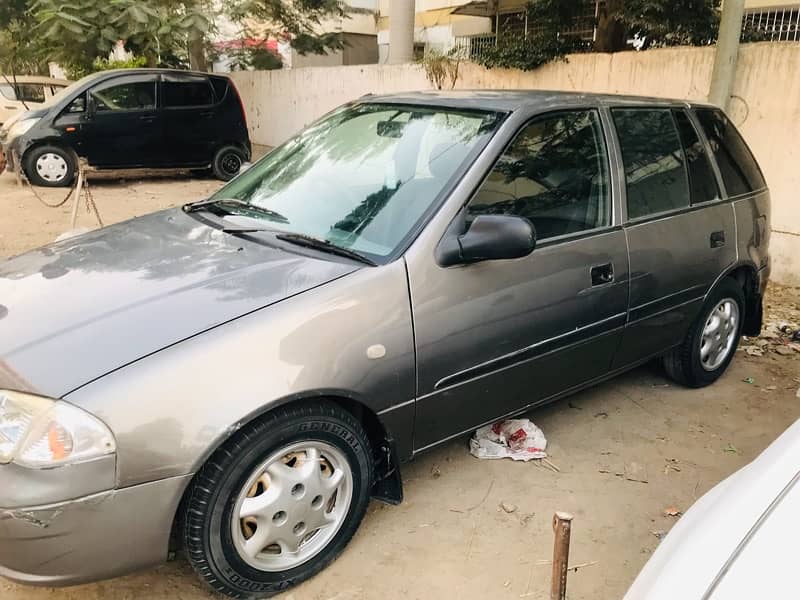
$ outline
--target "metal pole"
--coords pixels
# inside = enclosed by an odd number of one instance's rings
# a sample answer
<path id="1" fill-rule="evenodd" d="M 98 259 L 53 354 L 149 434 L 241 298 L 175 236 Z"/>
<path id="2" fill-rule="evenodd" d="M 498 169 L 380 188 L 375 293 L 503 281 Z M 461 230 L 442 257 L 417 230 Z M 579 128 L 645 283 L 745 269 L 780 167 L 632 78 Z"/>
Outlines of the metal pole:
<path id="1" fill-rule="evenodd" d="M 389 45 L 388 64 L 400 64 L 412 62 L 414 57 L 415 0 L 394 0 L 390 3 L 389 22 Z"/>
<path id="2" fill-rule="evenodd" d="M 716 47 L 712 77 L 708 97 L 709 102 L 726 110 L 731 96 L 736 71 L 736 67 L 744 10 L 744 0 L 725 0 L 723 6 L 719 32 Z"/>
<path id="3" fill-rule="evenodd" d="M 83 165 L 79 165 L 77 184 L 73 193 L 73 203 L 71 219 L 71 230 L 74 230 L 76 226 L 78 209 L 84 178 L 84 170 Z"/>
<path id="4" fill-rule="evenodd" d="M 571 530 L 572 515 L 564 512 L 555 512 L 553 519 L 554 541 L 554 549 L 552 565 L 551 587 L 550 600 L 565 600 L 566 596 L 566 588 L 569 557 L 569 550 Z"/>

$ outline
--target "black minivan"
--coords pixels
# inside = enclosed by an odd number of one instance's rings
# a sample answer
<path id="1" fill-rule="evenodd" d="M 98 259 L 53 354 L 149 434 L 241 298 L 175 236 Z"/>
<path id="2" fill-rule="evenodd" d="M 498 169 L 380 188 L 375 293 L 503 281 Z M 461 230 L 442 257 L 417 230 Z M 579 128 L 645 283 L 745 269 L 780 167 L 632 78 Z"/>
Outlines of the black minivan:
<path id="1" fill-rule="evenodd" d="M 126 69 L 94 73 L 65 88 L 40 108 L 23 114 L 0 130 L 0 142 L 9 161 L 8 169 L 17 169 L 12 159 L 17 156 L 28 179 L 35 185 L 54 187 L 69 186 L 77 172 L 77 156 L 83 157 L 97 169 L 171 168 L 209 169 L 221 180 L 231 180 L 252 156 L 244 109 L 238 92 L 230 78 L 216 74 L 160 69 Z"/>

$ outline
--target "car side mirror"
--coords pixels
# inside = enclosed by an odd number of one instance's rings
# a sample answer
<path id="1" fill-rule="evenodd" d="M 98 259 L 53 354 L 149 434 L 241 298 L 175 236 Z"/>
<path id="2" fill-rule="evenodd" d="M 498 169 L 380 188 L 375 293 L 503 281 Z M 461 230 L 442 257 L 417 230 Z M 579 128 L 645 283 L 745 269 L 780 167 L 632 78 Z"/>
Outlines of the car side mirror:
<path id="1" fill-rule="evenodd" d="M 523 217 L 506 215 L 480 215 L 475 217 L 467 231 L 460 235 L 452 235 L 444 240 L 437 250 L 437 261 L 442 267 L 484 261 L 520 258 L 528 255 L 534 250 L 536 242 L 535 228 L 529 220 Z"/>

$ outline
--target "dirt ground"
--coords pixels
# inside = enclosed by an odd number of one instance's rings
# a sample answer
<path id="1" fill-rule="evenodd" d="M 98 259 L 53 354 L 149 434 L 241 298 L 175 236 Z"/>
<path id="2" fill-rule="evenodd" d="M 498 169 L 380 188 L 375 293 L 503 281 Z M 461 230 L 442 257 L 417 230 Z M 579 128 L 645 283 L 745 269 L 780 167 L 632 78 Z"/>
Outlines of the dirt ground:
<path id="1" fill-rule="evenodd" d="M 800 415 L 800 352 L 790 351 L 777 330 L 784 320 L 794 327 L 800 326 L 800 290 L 772 286 L 769 293 L 768 320 L 772 322 L 772 338 L 758 357 L 741 350 L 726 375 L 712 387 L 690 391 L 669 383 L 658 367 L 652 364 L 529 414 L 548 436 L 550 459 L 559 472 L 535 464 L 478 460 L 468 455 L 466 439 L 454 440 L 403 468 L 406 500 L 399 508 L 373 503 L 359 532 L 341 558 L 316 578 L 283 596 L 284 600 L 331 600 L 459 598 L 465 600 L 547 598 L 552 550 L 551 517 L 556 509 L 574 513 L 571 564 L 584 566 L 569 576 L 568 597 L 573 600 L 619 599 L 677 518 L 663 515 L 668 506 L 686 510 L 693 501 L 726 476 L 749 462 Z M 181 557 L 163 567 L 111 581 L 63 590 L 26 588 L 0 580 L 0 598 L 7 600 L 181 599 L 200 600 L 210 598 Z M 207 196 L 219 182 L 172 176 L 105 177 L 89 181 L 101 215 L 108 223 Z M 0 176 L 0 257 L 16 254 L 54 239 L 69 227 L 70 208 L 46 209 L 7 174 Z M 78 226 L 93 226 L 92 217 L 82 208 Z M 50 201 L 64 195 L 59 191 L 46 191 Z M 786 356 L 774 352 L 779 345 Z"/>

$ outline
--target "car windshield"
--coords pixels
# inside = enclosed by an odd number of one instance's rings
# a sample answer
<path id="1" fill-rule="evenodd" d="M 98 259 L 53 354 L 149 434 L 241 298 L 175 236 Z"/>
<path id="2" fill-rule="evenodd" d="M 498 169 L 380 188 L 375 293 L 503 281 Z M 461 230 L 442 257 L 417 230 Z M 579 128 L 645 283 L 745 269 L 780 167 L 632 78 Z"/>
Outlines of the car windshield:
<path id="1" fill-rule="evenodd" d="M 40 107 L 44 108 L 48 108 L 57 104 L 63 99 L 74 94 L 74 92 L 86 83 L 95 79 L 96 79 L 104 73 L 98 72 L 86 76 L 77 81 L 74 82 L 69 85 L 58 90 L 54 95 L 47 99 L 45 103 Z"/>
<path id="2" fill-rule="evenodd" d="M 485 144 L 501 120 L 498 113 L 418 106 L 365 103 L 340 109 L 303 131 L 296 137 L 276 149 L 210 199 L 240 201 L 224 205 L 228 210 L 264 221 L 264 228 L 310 236 L 374 258 L 390 256 L 412 232 L 472 150 Z M 245 202 L 261 210 L 247 210 Z"/>

